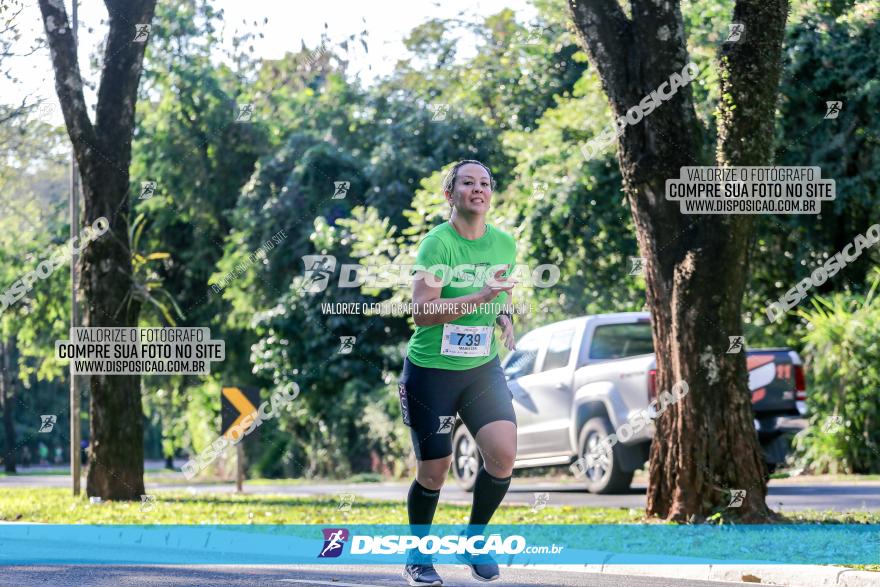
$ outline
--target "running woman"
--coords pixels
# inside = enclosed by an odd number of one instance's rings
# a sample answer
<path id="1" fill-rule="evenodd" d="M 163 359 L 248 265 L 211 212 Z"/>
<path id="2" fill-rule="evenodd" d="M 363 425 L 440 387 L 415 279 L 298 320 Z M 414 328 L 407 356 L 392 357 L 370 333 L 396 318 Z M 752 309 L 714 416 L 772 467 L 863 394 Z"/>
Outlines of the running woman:
<path id="1" fill-rule="evenodd" d="M 443 191 L 452 210 L 450 220 L 432 229 L 419 243 L 413 287 L 413 316 L 416 328 L 409 342 L 399 387 L 403 420 L 410 428 L 417 464 L 417 476 L 408 492 L 408 516 L 410 525 L 421 527 L 414 533 L 426 536 L 438 503 L 440 491 L 452 461 L 452 431 L 457 413 L 476 440 L 484 462 L 476 477 L 467 536 L 481 535 L 509 488 L 516 451 L 516 419 L 509 390 L 500 365 L 494 333 L 494 324 L 501 326 L 502 340 L 509 350 L 516 348 L 511 315 L 499 312 L 516 283 L 508 278 L 515 264 L 515 245 L 513 237 L 485 222 L 495 183 L 489 168 L 475 159 L 456 162 L 443 181 Z M 403 572 L 410 585 L 443 585 L 429 557 L 412 554 Z M 460 558 L 470 567 L 474 579 L 491 582 L 499 577 L 498 564 L 487 555 Z"/>

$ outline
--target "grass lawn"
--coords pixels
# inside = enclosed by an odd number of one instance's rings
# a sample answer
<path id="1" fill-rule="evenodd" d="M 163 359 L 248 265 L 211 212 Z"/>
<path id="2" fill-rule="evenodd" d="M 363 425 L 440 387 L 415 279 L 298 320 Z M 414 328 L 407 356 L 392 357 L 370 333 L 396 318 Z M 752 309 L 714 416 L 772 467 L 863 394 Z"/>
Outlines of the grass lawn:
<path id="1" fill-rule="evenodd" d="M 398 524 L 407 523 L 405 501 L 391 501 L 355 499 L 349 511 L 338 511 L 338 502 L 335 498 L 319 497 L 297 497 L 275 494 L 199 494 L 174 490 L 155 491 L 155 503 L 142 509 L 141 502 L 108 502 L 92 505 L 85 496 L 74 498 L 66 488 L 10 488 L 0 491 L 0 521 L 17 522 L 115 524 L 365 524 L 373 523 Z M 612 524 L 648 522 L 642 509 L 565 506 L 547 506 L 536 512 L 527 505 L 501 506 L 492 520 L 495 524 Z M 880 512 L 855 511 L 847 514 L 809 511 L 788 514 L 787 523 L 880 523 Z M 441 524 L 462 524 L 467 522 L 470 506 L 446 504 L 440 501 L 435 522 Z"/>
<path id="2" fill-rule="evenodd" d="M 28 468 L 19 468 L 15 474 L 10 475 L 4 471 L 0 471 L 0 478 L 8 477 L 31 476 L 41 476 L 45 475 L 56 476 L 71 476 L 70 469 L 58 470 L 60 469 L 43 469 L 36 467 L 30 467 Z M 160 468 L 151 467 L 145 469 L 145 477 L 149 478 L 151 474 L 156 474 L 161 477 L 163 473 L 166 475 L 175 475 L 180 478 L 180 473 Z"/>
<path id="3" fill-rule="evenodd" d="M 880 474 L 865 474 L 855 475 L 856 474 L 801 475 L 793 476 L 783 473 L 778 476 L 771 476 L 772 479 L 783 479 L 792 484 L 806 484 L 835 483 L 855 483 L 869 481 L 875 482 L 880 480 Z"/>
<path id="4" fill-rule="evenodd" d="M 166 485 L 174 485 L 184 487 L 198 485 L 206 485 L 219 484 L 230 485 L 235 482 L 227 478 L 204 475 L 188 480 L 179 473 L 170 472 L 150 473 L 144 475 L 144 481 L 148 484 L 152 483 Z M 356 476 L 343 479 L 323 480 L 300 478 L 270 479 L 263 478 L 245 479 L 246 486 L 252 485 L 263 486 L 275 485 L 280 486 L 319 485 L 326 483 L 340 484 L 361 483 L 379 483 L 385 481 L 381 479 L 366 479 Z"/>
<path id="5" fill-rule="evenodd" d="M 109 502 L 91 505 L 86 497 L 74 498 L 68 489 L 11 488 L 0 491 L 0 521 L 56 523 L 127 524 L 335 524 L 406 523 L 406 507 L 404 501 L 377 501 L 355 500 L 350 511 L 338 512 L 338 500 L 325 498 L 300 498 L 282 495 L 193 494 L 183 491 L 155 491 L 156 499 L 151 511 L 142 511 L 140 502 Z M 643 512 L 624 508 L 589 508 L 565 506 L 548 506 L 537 512 L 532 512 L 529 506 L 504 506 L 496 514 L 492 522 L 513 524 L 638 523 Z M 466 524 L 470 507 L 440 503 L 435 520 L 439 524 Z"/>
<path id="6" fill-rule="evenodd" d="M 11 475 L 0 470 L 0 478 L 8 477 L 29 476 L 40 476 L 44 475 L 59 476 L 69 476 L 70 472 L 67 470 L 43 470 L 35 468 L 30 468 L 26 469 L 19 469 L 17 473 Z"/>

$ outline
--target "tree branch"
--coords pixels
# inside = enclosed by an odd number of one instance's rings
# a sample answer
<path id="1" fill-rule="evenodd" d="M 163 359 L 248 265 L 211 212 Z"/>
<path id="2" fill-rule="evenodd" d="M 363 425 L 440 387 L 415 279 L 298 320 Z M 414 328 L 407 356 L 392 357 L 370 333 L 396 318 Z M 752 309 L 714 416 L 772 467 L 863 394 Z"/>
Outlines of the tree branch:
<path id="1" fill-rule="evenodd" d="M 739 41 L 725 43 L 719 51 L 720 87 L 721 99 L 719 103 L 717 157 L 719 165 L 759 166 L 773 163 L 775 111 L 782 66 L 780 55 L 789 8 L 787 0 L 736 0 L 732 22 L 745 25 Z"/>
<path id="2" fill-rule="evenodd" d="M 682 76 L 685 71 L 693 73 L 694 68 L 688 69 L 688 65 L 691 61 L 688 54 L 684 23 L 679 0 L 632 0 L 632 20 L 633 36 L 638 41 L 635 49 L 638 72 L 633 84 L 636 95 L 627 108 L 633 107 L 646 96 L 663 88 L 668 88 L 674 74 Z M 642 123 L 648 145 L 667 143 L 666 152 L 655 149 L 644 149 L 650 155 L 654 155 L 654 167 L 658 166 L 667 177 L 674 177 L 681 165 L 709 164 L 711 150 L 707 151 L 703 139 L 703 129 L 696 115 L 693 98 L 693 84 L 685 82 L 666 103 L 659 105 Z M 638 133 L 638 128 L 632 131 Z"/>
<path id="3" fill-rule="evenodd" d="M 0 126 L 2 126 L 18 117 L 25 115 L 29 110 L 26 103 L 27 98 L 23 98 L 20 106 L 16 107 L 0 106 Z"/>
<path id="4" fill-rule="evenodd" d="M 98 136 L 104 139 L 106 148 L 113 154 L 119 149 L 130 149 L 130 133 L 127 137 L 120 129 L 133 130 L 137 89 L 142 69 L 143 56 L 148 38 L 140 37 L 135 41 L 140 25 L 149 25 L 152 21 L 156 0 L 104 0 L 109 14 L 109 29 L 99 89 L 95 124 Z"/>
<path id="5" fill-rule="evenodd" d="M 644 90 L 651 90 L 667 79 L 673 71 L 680 71 L 688 62 L 688 57 L 683 19 L 680 8 L 679 0 L 665 0 L 661 2 L 654 0 L 631 0 L 633 35 L 639 46 L 639 66 L 642 80 L 645 85 Z"/>
<path id="6" fill-rule="evenodd" d="M 632 97 L 627 94 L 629 76 L 632 72 L 630 68 L 633 44 L 631 23 L 626 17 L 616 0 L 569 0 L 567 6 L 572 20 L 575 24 L 577 32 L 592 64 L 596 67 L 603 87 L 611 103 L 613 110 L 618 111 L 632 101 Z"/>
<path id="7" fill-rule="evenodd" d="M 75 44 L 64 5 L 62 0 L 38 0 L 43 20 L 55 74 L 55 83 L 67 129 L 79 162 L 83 163 L 81 154 L 84 150 L 84 144 L 95 144 L 95 132 L 88 115 L 83 95 L 82 83 Z"/>

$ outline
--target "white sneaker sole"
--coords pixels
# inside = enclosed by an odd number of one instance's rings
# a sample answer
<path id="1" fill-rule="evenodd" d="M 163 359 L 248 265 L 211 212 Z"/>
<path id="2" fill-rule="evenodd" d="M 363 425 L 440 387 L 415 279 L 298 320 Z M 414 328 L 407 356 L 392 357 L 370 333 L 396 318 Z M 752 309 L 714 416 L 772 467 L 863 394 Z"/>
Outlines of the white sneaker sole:
<path id="1" fill-rule="evenodd" d="M 438 587 L 442 586 L 442 581 L 435 581 L 431 583 L 419 582 L 412 578 L 405 570 L 402 575 L 407 581 L 410 586 L 415 587 Z"/>
<path id="2" fill-rule="evenodd" d="M 500 574 L 488 579 L 482 577 L 478 575 L 470 565 L 467 565 L 470 569 L 472 577 L 476 580 L 480 582 L 492 582 L 497 580 L 500 578 Z"/>
<path id="3" fill-rule="evenodd" d="M 480 576 L 476 573 L 472 565 L 464 558 L 460 556 L 456 556 L 457 561 L 461 564 L 467 566 L 471 573 L 472 577 L 476 580 L 480 582 L 492 582 L 497 580 L 500 578 L 500 574 L 494 576 L 494 577 L 487 579 Z"/>

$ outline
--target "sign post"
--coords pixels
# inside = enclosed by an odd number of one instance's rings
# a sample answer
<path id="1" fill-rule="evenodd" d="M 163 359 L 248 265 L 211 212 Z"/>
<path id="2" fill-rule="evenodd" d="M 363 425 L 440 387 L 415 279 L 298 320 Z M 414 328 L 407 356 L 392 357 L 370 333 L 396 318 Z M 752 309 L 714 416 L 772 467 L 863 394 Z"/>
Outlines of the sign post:
<path id="1" fill-rule="evenodd" d="M 236 493 L 243 493 L 244 469 L 244 456 L 243 445 L 240 443 L 236 445 Z"/>
<path id="2" fill-rule="evenodd" d="M 81 479 L 81 421 L 80 417 L 81 401 L 79 383 L 73 369 L 74 365 L 71 360 L 70 369 L 70 452 L 73 495 L 77 497 L 80 493 Z M 79 237 L 79 173 L 72 146 L 71 146 L 69 185 L 69 215 L 71 239 Z M 77 283 L 78 255 L 73 253 L 70 263 L 71 287 L 71 320 L 70 324 L 71 328 L 80 326 L 80 320 L 77 302 Z M 78 0 L 74 0 L 72 6 L 72 37 L 75 51 L 77 46 L 78 14 Z"/>
<path id="3" fill-rule="evenodd" d="M 236 490 L 239 494 L 243 491 L 244 471 L 244 452 L 242 442 L 242 432 L 235 438 L 230 431 L 248 416 L 255 414 L 260 401 L 259 390 L 248 388 L 243 389 L 238 387 L 222 387 L 221 392 L 221 435 L 225 437 L 230 441 L 236 443 Z"/>

